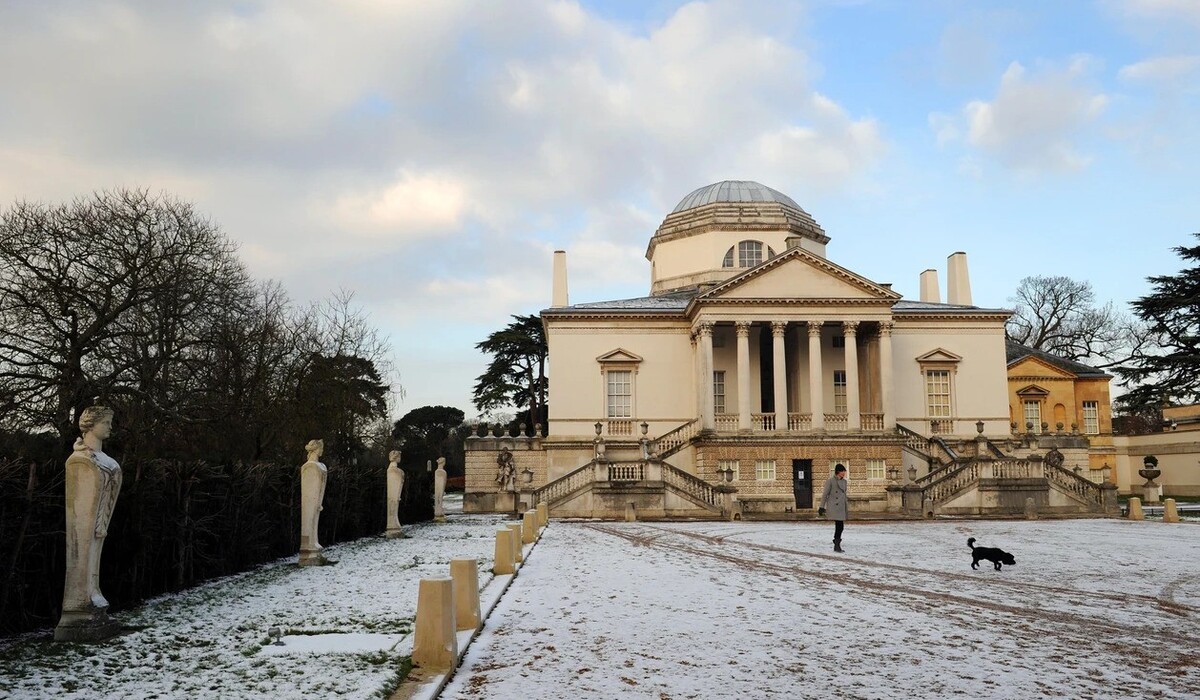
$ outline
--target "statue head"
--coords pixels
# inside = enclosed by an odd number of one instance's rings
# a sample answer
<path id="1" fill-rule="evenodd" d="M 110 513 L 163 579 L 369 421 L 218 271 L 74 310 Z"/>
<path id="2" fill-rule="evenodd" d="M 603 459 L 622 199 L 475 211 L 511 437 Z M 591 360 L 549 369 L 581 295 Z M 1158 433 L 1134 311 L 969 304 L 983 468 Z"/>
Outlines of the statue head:
<path id="1" fill-rule="evenodd" d="M 445 457 L 438 457 L 437 460 L 437 469 L 444 469 L 446 461 Z"/>
<path id="2" fill-rule="evenodd" d="M 401 450 L 393 450 L 389 452 L 389 461 L 392 463 L 398 463 L 401 459 Z"/>
<path id="3" fill-rule="evenodd" d="M 114 413 L 112 409 L 104 406 L 94 405 L 83 409 L 79 421 L 79 426 L 81 434 L 93 433 L 98 439 L 103 440 L 110 436 L 112 420 Z"/>
<path id="4" fill-rule="evenodd" d="M 320 457 L 323 453 L 323 440 L 319 439 L 313 439 L 306 444 L 305 449 L 308 454 L 310 459 L 315 459 Z"/>

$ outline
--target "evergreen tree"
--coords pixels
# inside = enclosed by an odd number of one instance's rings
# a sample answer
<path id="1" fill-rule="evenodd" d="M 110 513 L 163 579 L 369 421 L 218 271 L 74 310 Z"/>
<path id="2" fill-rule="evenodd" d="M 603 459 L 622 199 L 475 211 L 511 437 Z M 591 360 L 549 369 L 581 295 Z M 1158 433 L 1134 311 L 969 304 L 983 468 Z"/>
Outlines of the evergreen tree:
<path id="1" fill-rule="evenodd" d="M 541 319 L 535 315 L 525 316 L 513 315 L 514 322 L 504 328 L 489 335 L 487 339 L 477 344 L 476 348 L 492 355 L 493 359 L 484 373 L 478 377 L 474 390 L 474 404 L 477 410 L 487 411 L 514 406 L 528 406 L 528 415 L 521 422 L 546 424 L 546 396 L 548 388 L 546 369 L 548 350 Z"/>
<path id="2" fill-rule="evenodd" d="M 1135 312 L 1149 327 L 1151 343 L 1144 349 L 1135 353 L 1128 364 L 1116 370 L 1122 379 L 1122 385 L 1134 387 L 1118 400 L 1128 412 L 1180 403 L 1200 403 L 1200 245 L 1175 247 L 1175 251 L 1189 266 L 1175 274 L 1149 277 L 1154 291 L 1132 303 Z"/>

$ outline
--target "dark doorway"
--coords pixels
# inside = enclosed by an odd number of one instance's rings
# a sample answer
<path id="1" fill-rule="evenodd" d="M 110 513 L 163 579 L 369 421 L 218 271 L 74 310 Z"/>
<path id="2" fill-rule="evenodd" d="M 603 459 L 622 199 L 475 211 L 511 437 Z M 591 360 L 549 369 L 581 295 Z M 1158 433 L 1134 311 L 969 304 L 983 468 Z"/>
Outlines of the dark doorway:
<path id="1" fill-rule="evenodd" d="M 793 486 L 796 510 L 813 508 L 813 476 L 812 469 L 813 459 L 793 459 Z"/>

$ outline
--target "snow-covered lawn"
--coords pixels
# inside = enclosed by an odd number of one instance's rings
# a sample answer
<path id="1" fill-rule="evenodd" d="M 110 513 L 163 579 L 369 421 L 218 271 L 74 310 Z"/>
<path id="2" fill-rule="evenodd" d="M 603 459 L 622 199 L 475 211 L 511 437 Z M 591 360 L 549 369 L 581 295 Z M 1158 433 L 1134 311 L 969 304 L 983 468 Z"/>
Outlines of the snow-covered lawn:
<path id="1" fill-rule="evenodd" d="M 632 523 L 553 521 L 474 642 L 442 697 L 507 699 L 840 697 L 853 698 L 969 697 L 1200 698 L 1200 524 L 1077 520 L 849 523 L 843 556 L 831 552 L 831 527 L 824 523 Z M 479 558 L 481 587 L 493 581 L 490 568 L 499 516 L 453 516 L 447 524 L 414 526 L 405 540 L 368 539 L 327 549 L 337 566 L 300 568 L 290 559 L 155 601 L 117 617 L 123 624 L 141 628 L 100 645 L 56 645 L 43 636 L 0 647 L 0 698 L 380 698 L 395 684 L 401 658 L 409 654 L 419 578 L 446 575 L 451 558 Z M 971 570 L 968 537 L 1015 553 L 1018 565 L 997 572 L 986 562 Z M 267 629 L 277 626 L 285 631 L 284 647 L 269 644 Z"/>
<path id="2" fill-rule="evenodd" d="M 406 527 L 409 538 L 396 540 L 369 538 L 325 549 L 337 565 L 300 568 L 294 557 L 239 575 L 214 581 L 183 593 L 164 597 L 115 617 L 124 625 L 141 628 L 98 645 L 56 645 L 45 635 L 0 648 L 0 698 L 126 699 L 139 698 L 362 698 L 385 697 L 398 676 L 400 659 L 410 653 L 419 578 L 449 575 L 450 559 L 477 558 L 480 562 L 480 586 L 490 583 L 496 529 L 502 516 L 456 516 L 446 523 Z M 340 633 L 345 637 L 285 638 L 286 646 L 268 644 L 268 628 L 279 626 L 289 636 Z"/>
<path id="3" fill-rule="evenodd" d="M 831 527 L 824 523 L 553 523 L 473 644 L 442 697 L 447 698 L 870 698 L 954 697 L 1027 698 L 1200 698 L 1200 525 L 1110 520 L 968 521 L 849 523 L 842 556 L 831 552 Z M 972 571 L 967 538 L 1014 553 L 1017 564 L 997 572 L 987 561 Z"/>

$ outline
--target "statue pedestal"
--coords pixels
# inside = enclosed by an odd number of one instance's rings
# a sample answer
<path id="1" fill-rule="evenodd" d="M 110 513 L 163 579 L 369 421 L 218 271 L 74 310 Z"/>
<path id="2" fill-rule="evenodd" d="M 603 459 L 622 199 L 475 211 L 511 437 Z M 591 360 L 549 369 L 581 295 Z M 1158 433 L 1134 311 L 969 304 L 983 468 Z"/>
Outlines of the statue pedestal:
<path id="1" fill-rule="evenodd" d="M 112 637 L 120 633 L 121 625 L 107 616 L 107 606 L 93 608 L 89 610 L 80 610 L 64 611 L 54 632 L 54 640 L 65 642 L 98 642 Z"/>
<path id="2" fill-rule="evenodd" d="M 402 529 L 398 527 L 394 528 L 390 527 L 385 531 L 385 538 L 390 539 L 399 539 L 406 538 L 406 536 Z"/>
<path id="3" fill-rule="evenodd" d="M 321 550 L 306 550 L 302 549 L 299 553 L 299 566 L 316 566 L 327 565 L 335 563 L 327 559 L 323 554 Z"/>

